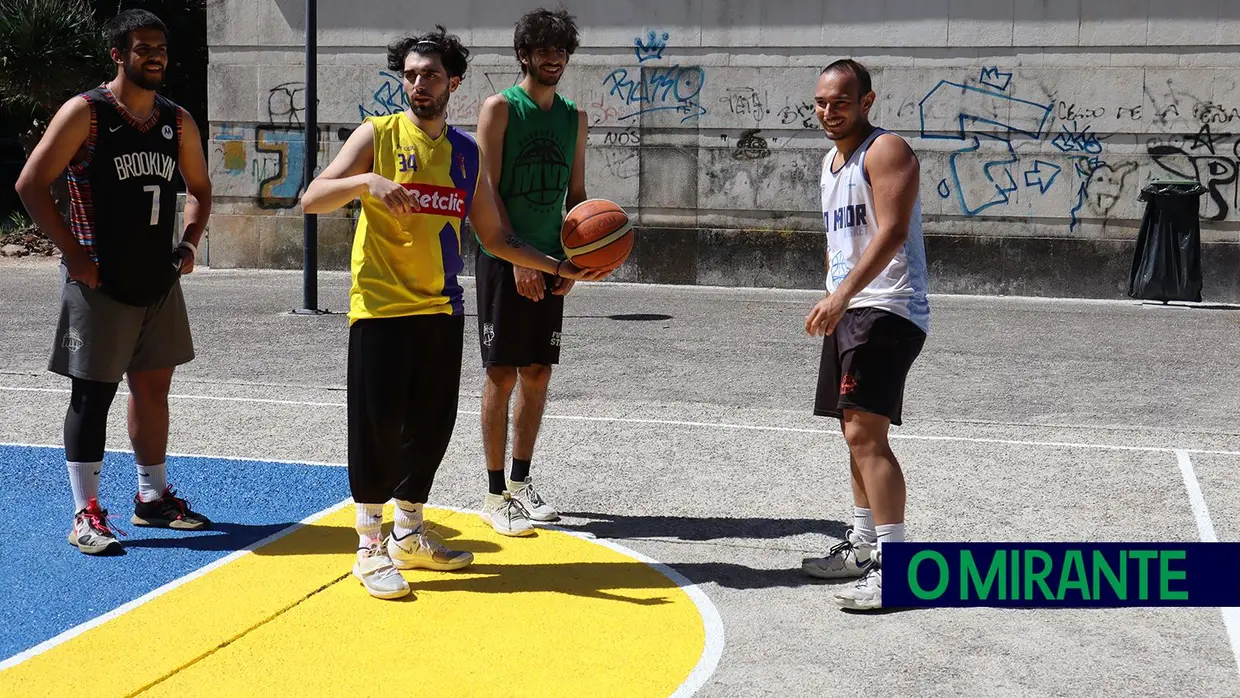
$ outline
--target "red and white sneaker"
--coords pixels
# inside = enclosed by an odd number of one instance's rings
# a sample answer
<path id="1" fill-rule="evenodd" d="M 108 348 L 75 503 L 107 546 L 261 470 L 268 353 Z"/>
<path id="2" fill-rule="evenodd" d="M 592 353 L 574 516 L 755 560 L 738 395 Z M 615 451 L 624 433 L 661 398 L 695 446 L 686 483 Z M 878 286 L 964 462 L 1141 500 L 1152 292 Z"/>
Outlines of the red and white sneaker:
<path id="1" fill-rule="evenodd" d="M 121 552 L 122 547 L 108 524 L 108 511 L 101 509 L 97 499 L 92 497 L 88 502 L 86 507 L 75 514 L 73 525 L 68 535 L 68 542 L 76 547 L 83 553 L 93 555 Z"/>

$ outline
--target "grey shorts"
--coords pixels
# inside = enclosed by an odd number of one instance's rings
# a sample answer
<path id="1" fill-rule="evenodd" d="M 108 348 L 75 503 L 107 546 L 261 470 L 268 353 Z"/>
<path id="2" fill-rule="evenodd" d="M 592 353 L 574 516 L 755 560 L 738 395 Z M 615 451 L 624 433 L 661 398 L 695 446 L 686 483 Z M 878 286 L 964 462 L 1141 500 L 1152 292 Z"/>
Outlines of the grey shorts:
<path id="1" fill-rule="evenodd" d="M 195 356 L 186 307 L 179 280 L 164 298 L 149 307 L 138 307 L 119 302 L 101 292 L 66 277 L 62 288 L 61 311 L 48 370 L 62 375 L 100 382 L 119 383 L 125 374 L 174 367 L 191 361 Z"/>

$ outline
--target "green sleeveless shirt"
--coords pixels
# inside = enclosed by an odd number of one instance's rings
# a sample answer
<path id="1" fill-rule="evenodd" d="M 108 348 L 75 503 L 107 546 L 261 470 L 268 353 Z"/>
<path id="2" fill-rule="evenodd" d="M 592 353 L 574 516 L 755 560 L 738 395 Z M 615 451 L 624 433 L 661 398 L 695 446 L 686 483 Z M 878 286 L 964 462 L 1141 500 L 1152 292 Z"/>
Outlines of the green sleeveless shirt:
<path id="1" fill-rule="evenodd" d="M 498 186 L 498 191 L 517 236 L 540 251 L 560 259 L 564 258 L 560 237 L 571 170 L 576 148 L 579 122 L 576 104 L 557 93 L 550 110 L 542 110 L 522 87 L 515 85 L 501 92 L 508 102 L 509 117 L 503 145 L 502 169 Z"/>

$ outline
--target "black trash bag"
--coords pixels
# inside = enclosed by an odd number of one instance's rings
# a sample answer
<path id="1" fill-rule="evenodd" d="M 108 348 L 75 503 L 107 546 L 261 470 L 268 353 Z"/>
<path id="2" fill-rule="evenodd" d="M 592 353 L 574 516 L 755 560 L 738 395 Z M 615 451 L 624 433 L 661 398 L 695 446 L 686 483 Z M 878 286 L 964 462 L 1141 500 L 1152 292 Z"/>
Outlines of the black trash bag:
<path id="1" fill-rule="evenodd" d="M 1146 208 L 1139 233 L 1130 273 L 1128 296 L 1134 299 L 1201 302 L 1202 286 L 1199 207 L 1201 195 L 1207 191 L 1200 183 L 1188 180 L 1151 181 L 1140 193 L 1138 200 L 1146 202 Z"/>

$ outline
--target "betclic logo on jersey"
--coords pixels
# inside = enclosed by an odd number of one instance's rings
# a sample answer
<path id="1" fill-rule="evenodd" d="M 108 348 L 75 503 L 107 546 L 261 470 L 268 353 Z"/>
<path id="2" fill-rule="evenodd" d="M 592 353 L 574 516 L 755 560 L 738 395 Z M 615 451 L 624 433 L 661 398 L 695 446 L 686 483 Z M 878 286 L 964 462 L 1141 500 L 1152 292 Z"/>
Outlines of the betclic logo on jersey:
<path id="1" fill-rule="evenodd" d="M 405 183 L 401 186 L 407 189 L 421 208 L 421 213 L 427 213 L 464 219 L 466 212 L 466 193 L 463 189 L 418 183 Z"/>

